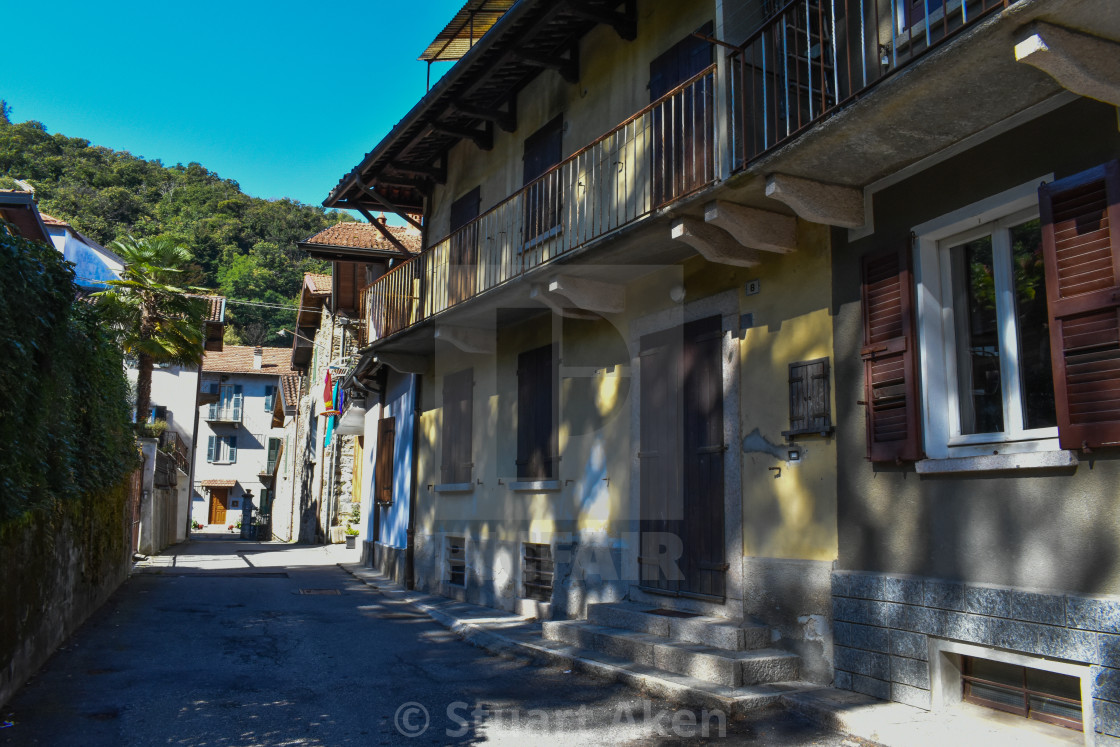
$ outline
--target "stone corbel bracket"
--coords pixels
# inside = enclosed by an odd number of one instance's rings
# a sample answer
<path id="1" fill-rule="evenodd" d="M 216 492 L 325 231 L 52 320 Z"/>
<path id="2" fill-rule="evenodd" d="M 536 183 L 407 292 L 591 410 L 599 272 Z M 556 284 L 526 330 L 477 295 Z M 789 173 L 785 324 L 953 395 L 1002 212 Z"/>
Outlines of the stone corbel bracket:
<path id="1" fill-rule="evenodd" d="M 706 204 L 704 211 L 705 222 L 724 230 L 743 246 L 764 251 L 779 253 L 790 253 L 796 251 L 796 219 L 790 216 L 719 200 Z"/>
<path id="2" fill-rule="evenodd" d="M 768 176 L 765 191 L 766 195 L 787 205 L 800 217 L 808 221 L 821 224 L 849 228 L 860 228 L 864 223 L 865 218 L 863 192 L 859 188 L 830 184 L 784 174 L 773 174 Z"/>
<path id="3" fill-rule="evenodd" d="M 493 333 L 480 329 L 448 325 L 438 325 L 434 332 L 434 340 L 447 342 L 465 353 L 490 354 L 494 353 L 496 348 Z"/>
<path id="4" fill-rule="evenodd" d="M 692 218 L 684 217 L 673 221 L 671 228 L 671 237 L 675 240 L 683 241 L 691 246 L 710 262 L 734 266 L 751 267 L 761 264 L 758 250 L 744 247 L 723 229 Z"/>
<path id="5" fill-rule="evenodd" d="M 1066 89 L 1076 94 L 1114 105 L 1120 105 L 1120 44 L 1115 41 L 1058 26 L 1042 21 L 1035 21 L 1017 32 L 1014 50 L 1016 61 L 1027 63 L 1051 76 Z"/>

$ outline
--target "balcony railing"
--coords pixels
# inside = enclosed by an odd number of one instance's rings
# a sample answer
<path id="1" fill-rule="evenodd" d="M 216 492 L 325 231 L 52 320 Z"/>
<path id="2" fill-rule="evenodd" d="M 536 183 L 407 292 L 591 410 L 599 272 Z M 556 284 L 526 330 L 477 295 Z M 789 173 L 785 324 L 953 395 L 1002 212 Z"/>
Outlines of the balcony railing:
<path id="1" fill-rule="evenodd" d="M 735 162 L 737 169 L 790 139 L 829 113 L 996 9 L 1008 7 L 1017 0 L 793 0 L 784 4 L 732 57 L 732 133 Z"/>
<path id="2" fill-rule="evenodd" d="M 185 443 L 177 431 L 170 430 L 164 430 L 159 437 L 159 450 L 169 455 L 172 459 L 176 467 L 186 473 L 190 473 L 190 468 L 189 453 Z"/>
<path id="3" fill-rule="evenodd" d="M 217 422 L 240 423 L 242 419 L 242 408 L 240 405 L 225 407 L 218 406 L 218 403 L 213 403 L 206 411 L 206 420 L 210 422 Z"/>
<path id="4" fill-rule="evenodd" d="M 645 218 L 659 208 L 707 186 L 717 178 L 715 69 L 713 65 L 662 97 L 449 236 L 389 272 L 362 291 L 366 343 L 389 336 L 544 265 L 614 231 Z"/>

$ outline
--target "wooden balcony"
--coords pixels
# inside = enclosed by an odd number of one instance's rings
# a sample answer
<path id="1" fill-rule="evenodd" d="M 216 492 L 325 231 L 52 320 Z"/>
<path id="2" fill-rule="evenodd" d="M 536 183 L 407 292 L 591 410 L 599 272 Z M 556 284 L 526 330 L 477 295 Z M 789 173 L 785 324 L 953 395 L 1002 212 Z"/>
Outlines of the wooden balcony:
<path id="1" fill-rule="evenodd" d="M 663 208 L 715 183 L 718 173 L 715 67 L 710 67 L 645 108 L 455 232 L 385 274 L 361 292 L 365 345 L 390 337 L 473 298 L 510 283 L 611 234 L 646 219 Z"/>

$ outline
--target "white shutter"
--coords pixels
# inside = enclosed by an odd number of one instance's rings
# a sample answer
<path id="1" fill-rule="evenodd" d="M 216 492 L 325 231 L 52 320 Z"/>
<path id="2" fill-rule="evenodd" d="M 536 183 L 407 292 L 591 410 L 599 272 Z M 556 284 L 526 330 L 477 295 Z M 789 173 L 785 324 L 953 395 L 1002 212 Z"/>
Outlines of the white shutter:
<path id="1" fill-rule="evenodd" d="M 231 463 L 236 463 L 237 459 L 237 436 L 229 436 L 227 441 L 228 445 L 228 452 L 229 456 L 228 461 Z"/>
<path id="2" fill-rule="evenodd" d="M 242 404 L 243 394 L 241 385 L 235 385 L 233 388 L 233 420 L 239 422 L 241 419 Z"/>
<path id="3" fill-rule="evenodd" d="M 208 463 L 217 461 L 216 445 L 216 438 L 213 434 L 208 437 L 207 458 Z"/>

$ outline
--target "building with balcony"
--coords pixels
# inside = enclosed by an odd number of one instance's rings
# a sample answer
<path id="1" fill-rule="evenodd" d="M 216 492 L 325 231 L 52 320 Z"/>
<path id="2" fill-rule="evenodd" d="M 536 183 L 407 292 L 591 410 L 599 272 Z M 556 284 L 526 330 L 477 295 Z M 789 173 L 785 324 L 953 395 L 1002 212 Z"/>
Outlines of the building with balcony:
<path id="1" fill-rule="evenodd" d="M 197 444 L 195 451 L 191 519 L 203 526 L 226 526 L 240 522 L 247 504 L 266 523 L 271 510 L 273 485 L 283 437 L 283 414 L 276 426 L 276 401 L 287 377 L 298 374 L 290 368 L 290 352 L 285 348 L 267 348 L 227 345 L 220 351 L 208 351 L 203 358 L 199 388 Z"/>
<path id="2" fill-rule="evenodd" d="M 362 317 L 369 287 L 391 266 L 414 256 L 420 249 L 420 232 L 411 227 L 388 226 L 382 217 L 369 224 L 341 222 L 299 243 L 300 248 L 313 256 L 332 261 L 332 275 L 307 275 L 300 303 L 299 334 L 293 342 L 292 365 L 305 372 L 310 392 L 301 399 L 294 429 L 297 492 L 293 509 L 298 516 L 298 536 L 301 541 L 342 542 L 347 526 L 356 515 L 370 517 L 356 526 L 365 556 L 379 559 L 395 578 L 403 574 L 411 454 L 410 399 L 412 376 L 381 369 L 370 378 L 365 372 L 372 362 L 361 354 L 367 343 L 368 333 Z M 382 473 L 397 462 L 397 500 L 377 500 L 377 486 L 370 483 L 379 457 Z M 382 421 L 400 423 L 401 436 L 385 430 Z M 360 377 L 353 376 L 359 360 L 366 364 Z"/>
<path id="3" fill-rule="evenodd" d="M 755 704 L 778 698 L 768 679 L 821 683 L 925 709 L 993 708 L 1035 721 L 1036 729 L 1083 729 L 1089 742 L 1120 736 L 1120 533 L 1115 524 L 1120 375 L 1120 242 L 1109 230 L 1117 216 L 1120 9 L 1102 0 L 882 0 L 694 3 L 518 1 L 465 43 L 459 18 L 436 41 L 464 48 L 461 58 L 329 194 L 326 206 L 422 216 L 423 252 L 394 266 L 363 294 L 369 346 L 356 371 L 388 369 L 417 377 L 408 581 L 427 591 L 545 617 L 544 636 L 594 657 L 623 651 L 643 665 L 732 686 Z"/>

